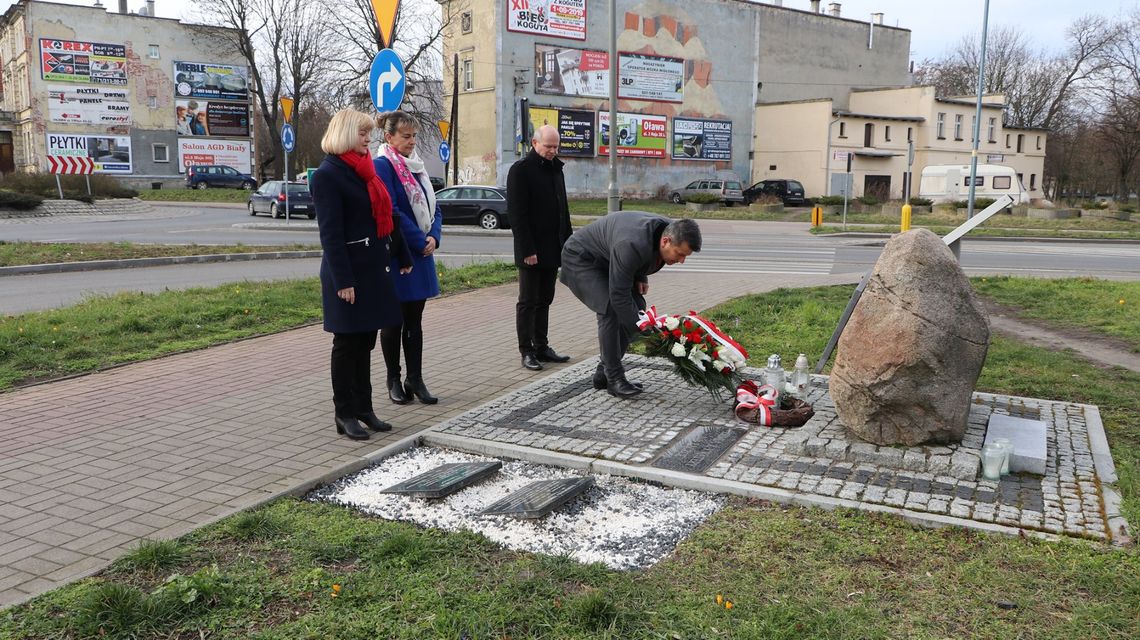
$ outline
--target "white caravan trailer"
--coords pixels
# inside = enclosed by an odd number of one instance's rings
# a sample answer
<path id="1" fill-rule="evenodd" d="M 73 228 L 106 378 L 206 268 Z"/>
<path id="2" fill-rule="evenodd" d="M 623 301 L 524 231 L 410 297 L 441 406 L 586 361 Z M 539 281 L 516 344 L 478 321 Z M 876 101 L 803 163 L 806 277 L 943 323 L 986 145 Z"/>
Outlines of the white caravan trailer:
<path id="1" fill-rule="evenodd" d="M 920 197 L 930 199 L 936 202 L 964 200 L 969 196 L 970 165 L 932 165 L 925 167 L 922 171 L 919 192 Z M 1004 165 L 988 164 L 978 164 L 975 179 L 975 198 L 996 198 L 1002 195 L 1008 195 L 1013 198 L 1015 204 L 1029 203 L 1030 197 L 1013 168 Z"/>

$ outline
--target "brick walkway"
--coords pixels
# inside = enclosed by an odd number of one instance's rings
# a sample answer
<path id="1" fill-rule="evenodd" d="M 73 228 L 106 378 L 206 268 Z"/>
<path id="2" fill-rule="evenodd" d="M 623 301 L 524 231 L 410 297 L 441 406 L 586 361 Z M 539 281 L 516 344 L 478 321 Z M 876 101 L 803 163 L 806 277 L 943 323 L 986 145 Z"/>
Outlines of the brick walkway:
<path id="1" fill-rule="evenodd" d="M 377 412 L 397 425 L 395 431 L 359 444 L 336 435 L 332 425 L 331 391 L 328 378 L 329 336 L 318 327 L 305 328 L 0 394 L 0 419 L 4 437 L 0 445 L 0 606 L 13 604 L 103 568 L 145 538 L 171 538 L 349 468 L 359 467 L 367 454 L 596 354 L 593 315 L 561 287 L 551 312 L 553 346 L 575 357 L 570 365 L 555 365 L 537 375 L 521 368 L 514 344 L 514 286 L 502 286 L 430 302 L 425 313 L 426 379 L 442 404 L 398 407 L 384 401 L 382 357 L 374 354 Z M 667 270 L 653 277 L 649 301 L 665 312 L 704 308 L 735 296 L 776 288 L 857 282 L 859 274 L 832 276 L 783 276 L 772 284 L 751 276 L 735 282 L 700 273 L 671 273 Z"/>

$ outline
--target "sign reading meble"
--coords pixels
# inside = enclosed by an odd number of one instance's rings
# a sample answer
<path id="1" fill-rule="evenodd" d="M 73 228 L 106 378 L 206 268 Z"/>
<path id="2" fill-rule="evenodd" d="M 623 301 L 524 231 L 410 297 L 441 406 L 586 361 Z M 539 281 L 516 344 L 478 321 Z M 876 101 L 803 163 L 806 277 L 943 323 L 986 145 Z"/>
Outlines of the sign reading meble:
<path id="1" fill-rule="evenodd" d="M 529 33 L 579 40 L 586 40 L 586 0 L 507 0 L 507 29 L 514 32 Z"/>

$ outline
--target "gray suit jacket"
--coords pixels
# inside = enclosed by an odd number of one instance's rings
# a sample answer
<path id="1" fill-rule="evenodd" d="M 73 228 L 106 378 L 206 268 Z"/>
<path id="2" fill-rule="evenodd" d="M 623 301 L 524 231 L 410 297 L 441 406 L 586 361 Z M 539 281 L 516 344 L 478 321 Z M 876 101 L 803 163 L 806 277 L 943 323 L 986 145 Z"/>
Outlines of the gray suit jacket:
<path id="1" fill-rule="evenodd" d="M 583 303 L 596 313 L 603 314 L 610 308 L 614 309 L 628 335 L 635 333 L 639 310 L 644 308 L 645 300 L 636 290 L 637 282 L 648 282 L 648 275 L 657 271 L 663 266 L 659 253 L 659 240 L 664 229 L 671 221 L 666 217 L 639 211 L 623 211 L 606 215 L 575 232 L 564 245 L 560 278 Z"/>

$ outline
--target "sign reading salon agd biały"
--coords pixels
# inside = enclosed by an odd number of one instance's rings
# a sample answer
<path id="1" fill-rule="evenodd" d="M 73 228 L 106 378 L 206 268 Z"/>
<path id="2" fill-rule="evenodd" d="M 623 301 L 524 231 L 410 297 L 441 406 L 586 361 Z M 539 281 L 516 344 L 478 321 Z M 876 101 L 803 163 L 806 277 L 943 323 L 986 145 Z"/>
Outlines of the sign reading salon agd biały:
<path id="1" fill-rule="evenodd" d="M 623 113 L 619 112 L 617 116 L 617 152 L 619 156 L 654 158 L 666 158 L 667 118 L 659 115 Z M 601 110 L 598 114 L 598 127 L 600 131 L 599 155 L 608 154 L 609 136 L 609 113 Z"/>
<path id="2" fill-rule="evenodd" d="M 186 167 L 190 165 L 224 165 L 229 166 L 241 172 L 251 172 L 251 146 L 249 141 L 241 140 L 224 140 L 193 138 L 178 138 L 179 172 L 185 172 Z"/>
<path id="3" fill-rule="evenodd" d="M 672 160 L 732 161 L 732 121 L 697 119 L 677 117 L 673 119 Z"/>
<path id="4" fill-rule="evenodd" d="M 131 142 L 129 136 L 91 136 L 48 132 L 46 136 L 47 144 L 47 155 L 52 156 L 83 157 L 93 160 L 95 173 L 128 174 L 132 173 Z"/>
<path id="5" fill-rule="evenodd" d="M 586 39 L 586 0 L 505 0 L 507 8 L 507 27 L 509 31 L 581 40 Z"/>
<path id="6" fill-rule="evenodd" d="M 48 85 L 49 98 L 47 102 L 49 119 L 53 123 L 99 125 L 108 126 L 131 125 L 131 114 L 128 89 L 113 87 L 88 87 L 57 85 Z"/>
<path id="7" fill-rule="evenodd" d="M 175 95 L 180 98 L 200 98 L 224 100 L 244 101 L 248 100 L 248 67 L 237 65 L 174 61 Z"/>

